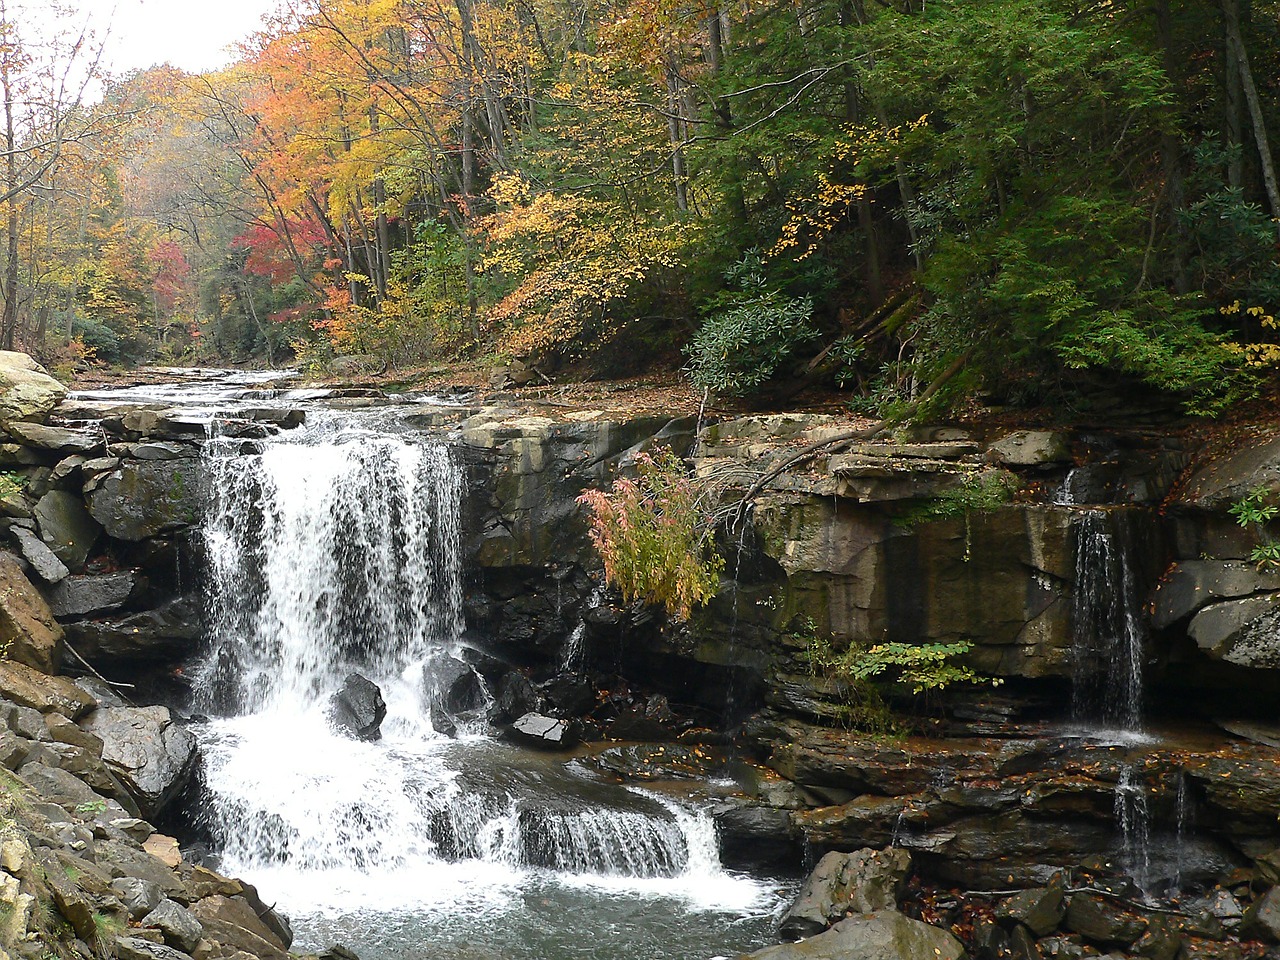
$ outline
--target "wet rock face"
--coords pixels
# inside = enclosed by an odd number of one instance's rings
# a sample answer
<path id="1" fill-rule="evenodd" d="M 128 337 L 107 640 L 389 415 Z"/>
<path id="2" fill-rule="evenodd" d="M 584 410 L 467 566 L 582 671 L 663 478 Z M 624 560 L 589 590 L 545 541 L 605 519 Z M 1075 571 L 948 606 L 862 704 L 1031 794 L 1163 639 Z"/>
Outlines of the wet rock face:
<path id="1" fill-rule="evenodd" d="M 355 739 L 370 741 L 381 739 L 380 727 L 387 713 L 387 708 L 379 687 L 373 682 L 359 674 L 352 673 L 346 679 L 342 688 L 331 695 L 328 715 L 331 725 L 336 729 Z"/>

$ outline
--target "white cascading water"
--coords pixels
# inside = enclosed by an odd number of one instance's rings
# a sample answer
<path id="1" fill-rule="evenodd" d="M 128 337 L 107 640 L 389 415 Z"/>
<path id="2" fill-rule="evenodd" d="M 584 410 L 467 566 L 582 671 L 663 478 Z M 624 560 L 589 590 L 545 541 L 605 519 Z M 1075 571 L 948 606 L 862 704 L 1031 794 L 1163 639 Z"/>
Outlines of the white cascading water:
<path id="1" fill-rule="evenodd" d="M 423 668 L 434 657 L 456 654 L 463 621 L 458 519 L 463 477 L 447 446 L 410 435 L 353 430 L 331 420 L 247 448 L 242 440 L 210 438 L 204 463 L 209 489 L 205 533 L 211 651 L 196 679 L 203 709 L 215 718 L 202 725 L 208 818 L 228 872 L 251 879 L 296 914 L 479 909 L 501 891 L 520 892 L 530 882 L 581 886 L 676 899 L 686 908 L 750 912 L 762 904 L 763 884 L 721 870 L 711 818 L 661 797 L 592 784 L 557 765 L 474 735 L 455 742 L 434 732 L 424 700 Z M 365 744 L 334 733 L 325 719 L 328 697 L 353 670 L 378 683 L 389 706 L 381 741 Z"/>
<path id="2" fill-rule="evenodd" d="M 1126 543 L 1126 516 L 1122 512 L 1102 509 L 1080 510 L 1073 518 L 1075 549 L 1075 586 L 1073 598 L 1073 714 L 1076 722 L 1136 735 L 1142 733 L 1143 723 L 1145 629 L 1133 566 Z"/>

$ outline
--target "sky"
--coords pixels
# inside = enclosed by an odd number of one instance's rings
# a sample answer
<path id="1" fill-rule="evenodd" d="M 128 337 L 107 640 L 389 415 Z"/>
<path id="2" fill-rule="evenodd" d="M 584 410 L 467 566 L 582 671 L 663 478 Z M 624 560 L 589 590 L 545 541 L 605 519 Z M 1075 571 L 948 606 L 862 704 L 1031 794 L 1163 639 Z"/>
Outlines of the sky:
<path id="1" fill-rule="evenodd" d="M 277 6 L 275 0 L 67 0 L 81 21 L 90 20 L 100 38 L 110 27 L 105 50 L 106 67 L 109 72 L 121 73 L 166 62 L 191 73 L 220 68 L 235 58 L 227 48 L 257 31 L 264 15 Z"/>

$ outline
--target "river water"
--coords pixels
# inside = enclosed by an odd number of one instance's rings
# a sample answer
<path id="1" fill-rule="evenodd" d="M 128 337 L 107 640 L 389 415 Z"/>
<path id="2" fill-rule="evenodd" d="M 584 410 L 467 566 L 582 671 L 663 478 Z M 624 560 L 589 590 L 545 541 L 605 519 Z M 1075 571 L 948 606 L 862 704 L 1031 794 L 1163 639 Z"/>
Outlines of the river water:
<path id="1" fill-rule="evenodd" d="M 195 667 L 198 710 L 212 718 L 195 728 L 205 753 L 205 809 L 224 872 L 245 877 L 293 920 L 298 951 L 345 943 L 367 960 L 430 956 L 442 960 L 695 960 L 739 954 L 772 941 L 778 914 L 793 892 L 789 882 L 737 873 L 721 866 L 708 799 L 631 789 L 591 777 L 587 766 L 500 743 L 474 724 L 455 740 L 434 731 L 426 703 L 432 666 L 462 653 L 462 568 L 458 522 L 463 477 L 448 443 L 398 426 L 394 416 L 331 412 L 314 405 L 306 425 L 253 446 L 211 434 L 202 462 L 209 492 L 203 533 L 206 558 L 208 652 Z M 356 671 L 378 683 L 389 706 L 381 741 L 365 743 L 334 733 L 326 718 L 328 696 Z M 99 399 L 162 400 L 214 412 L 252 383 L 227 384 L 216 378 L 95 396 Z"/>

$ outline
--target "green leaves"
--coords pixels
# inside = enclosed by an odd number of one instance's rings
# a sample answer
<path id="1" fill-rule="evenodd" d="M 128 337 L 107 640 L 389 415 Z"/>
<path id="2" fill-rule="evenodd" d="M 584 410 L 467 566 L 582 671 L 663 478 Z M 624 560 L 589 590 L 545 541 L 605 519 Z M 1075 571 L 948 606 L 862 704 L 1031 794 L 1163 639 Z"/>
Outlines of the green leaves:
<path id="1" fill-rule="evenodd" d="M 802 655 L 815 675 L 830 679 L 843 703 L 845 716 L 853 726 L 866 732 L 887 733 L 896 727 L 884 701 L 885 695 L 897 691 L 917 696 L 942 691 L 957 683 L 1000 683 L 1000 679 L 983 677 L 958 661 L 973 648 L 968 641 L 915 644 L 890 641 L 876 644 L 850 643 L 843 649 L 837 649 L 831 637 L 817 631 L 814 623 L 806 618 L 800 624 L 805 647 Z"/>
<path id="2" fill-rule="evenodd" d="M 766 280 L 758 252 L 750 251 L 726 275 L 740 289 L 724 292 L 710 300 L 705 308 L 709 315 L 687 350 L 689 375 L 695 386 L 723 395 L 741 396 L 753 393 L 774 376 L 800 345 L 818 336 L 818 331 L 809 323 L 813 310 L 813 301 L 808 297 L 788 297 Z"/>

